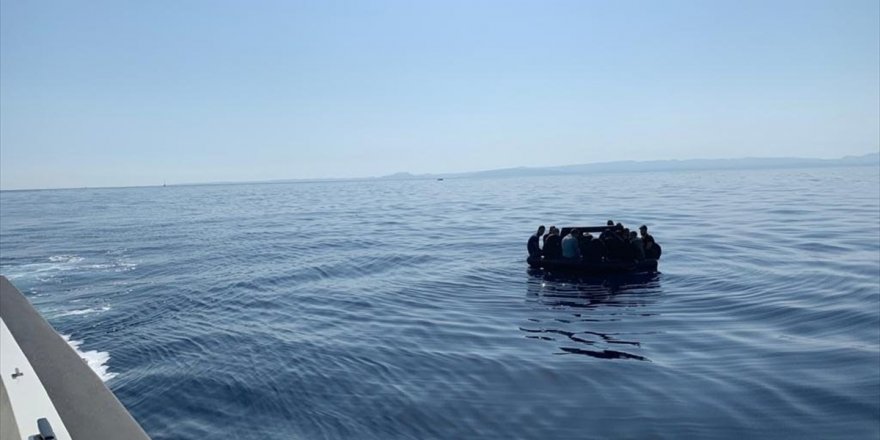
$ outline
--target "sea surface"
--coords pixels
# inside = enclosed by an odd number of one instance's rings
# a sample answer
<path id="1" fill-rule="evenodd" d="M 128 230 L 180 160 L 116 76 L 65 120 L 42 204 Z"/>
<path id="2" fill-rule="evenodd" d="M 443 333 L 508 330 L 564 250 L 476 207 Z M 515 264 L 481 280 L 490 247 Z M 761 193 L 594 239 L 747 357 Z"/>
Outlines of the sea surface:
<path id="1" fill-rule="evenodd" d="M 154 439 L 208 438 L 487 439 L 678 438 L 880 438 L 880 170 L 872 167 L 851 168 L 643 173 L 556 177 L 218 185 L 0 192 L 0 269 L 77 348 Z M 645 223 L 664 249 L 658 276 L 567 280 L 527 269 L 526 240 L 538 225 L 596 225 L 609 218 L 634 228 Z"/>

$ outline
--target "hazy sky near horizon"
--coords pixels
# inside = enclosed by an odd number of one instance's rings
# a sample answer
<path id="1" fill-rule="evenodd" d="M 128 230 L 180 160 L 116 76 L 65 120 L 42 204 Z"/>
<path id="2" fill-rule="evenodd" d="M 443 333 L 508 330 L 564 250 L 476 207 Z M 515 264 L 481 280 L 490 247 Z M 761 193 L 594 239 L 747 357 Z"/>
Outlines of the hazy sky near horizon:
<path id="1" fill-rule="evenodd" d="M 320 1 L 1 1 L 0 6 L 0 185 L 1 189 L 135 185 L 190 182 L 369 176 L 405 171 L 418 173 L 629 160 L 780 156 L 836 157 L 880 150 L 880 6 L 876 0 L 818 1 L 390 1 L 350 2 Z"/>

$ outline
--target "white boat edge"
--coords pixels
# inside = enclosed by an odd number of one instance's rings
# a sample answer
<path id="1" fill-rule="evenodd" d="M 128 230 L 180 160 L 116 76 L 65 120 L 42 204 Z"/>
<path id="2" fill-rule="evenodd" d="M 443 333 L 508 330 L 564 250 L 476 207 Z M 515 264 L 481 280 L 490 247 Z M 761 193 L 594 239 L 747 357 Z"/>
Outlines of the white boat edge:
<path id="1" fill-rule="evenodd" d="M 42 440 L 38 420 L 43 419 L 44 432 L 47 420 L 57 439 L 70 440 L 150 439 L 137 422 L 98 376 L 75 351 L 34 308 L 23 294 L 4 276 L 0 275 L 0 348 L 0 373 L 2 377 L 2 393 L 0 403 L 0 440 Z"/>
<path id="2" fill-rule="evenodd" d="M 7 412 L 13 417 L 4 417 L 0 429 L 4 440 L 8 437 L 24 440 L 29 440 L 31 436 L 40 433 L 37 420 L 44 418 L 48 421 L 53 433 L 58 440 L 70 440 L 71 438 L 39 378 L 6 325 L 2 318 L 0 318 L 0 385 L 0 391 L 3 395 L 1 411 Z"/>

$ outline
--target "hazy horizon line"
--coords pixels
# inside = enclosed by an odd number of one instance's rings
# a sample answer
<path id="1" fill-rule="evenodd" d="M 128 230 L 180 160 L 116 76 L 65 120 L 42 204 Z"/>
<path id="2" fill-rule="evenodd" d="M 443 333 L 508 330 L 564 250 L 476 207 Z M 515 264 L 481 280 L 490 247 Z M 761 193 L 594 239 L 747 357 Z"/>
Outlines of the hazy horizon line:
<path id="1" fill-rule="evenodd" d="M 803 160 L 822 162 L 829 162 L 870 157 L 875 155 L 880 156 L 880 149 L 871 152 L 857 155 L 852 154 L 833 158 L 826 158 L 791 156 L 755 156 L 716 158 L 661 159 L 639 160 L 624 160 L 589 162 L 573 163 L 542 166 L 520 166 L 484 169 L 469 171 L 458 171 L 423 173 L 416 174 L 406 171 L 401 171 L 388 174 L 375 176 L 349 177 L 291 178 L 252 180 L 225 180 L 194 182 L 168 183 L 145 185 L 72 186 L 67 187 L 19 188 L 8 189 L 0 188 L 0 192 L 48 191 L 56 190 L 149 188 L 173 186 L 177 187 L 184 186 L 251 184 L 316 183 L 386 180 L 395 180 L 395 176 L 400 176 L 396 180 L 418 180 L 432 178 L 463 178 L 478 177 L 469 175 L 498 171 L 521 170 L 549 170 L 568 167 L 609 165 L 614 164 L 645 164 L 671 162 L 675 163 L 703 161 L 710 162 L 761 160 L 767 161 L 776 160 L 788 160 L 792 161 Z M 677 170 L 672 169 L 640 170 L 633 169 L 611 170 L 612 173 L 641 172 L 696 171 L 702 170 L 696 168 Z M 840 164 L 844 166 L 865 166 L 873 164 Z"/>

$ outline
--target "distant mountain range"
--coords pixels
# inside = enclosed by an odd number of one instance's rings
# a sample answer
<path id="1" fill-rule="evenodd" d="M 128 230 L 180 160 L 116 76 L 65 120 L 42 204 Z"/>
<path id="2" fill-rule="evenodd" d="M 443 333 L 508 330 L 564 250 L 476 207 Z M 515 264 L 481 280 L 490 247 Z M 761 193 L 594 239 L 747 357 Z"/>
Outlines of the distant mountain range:
<path id="1" fill-rule="evenodd" d="M 857 156 L 848 156 L 837 159 L 789 158 L 755 158 L 721 159 L 664 160 L 644 161 L 623 161 L 544 167 L 520 167 L 458 173 L 423 174 L 399 173 L 378 177 L 384 180 L 396 180 L 495 177 L 518 177 L 612 173 L 627 172 L 676 171 L 695 170 L 773 169 L 834 167 L 847 166 L 880 166 L 880 152 Z"/>

